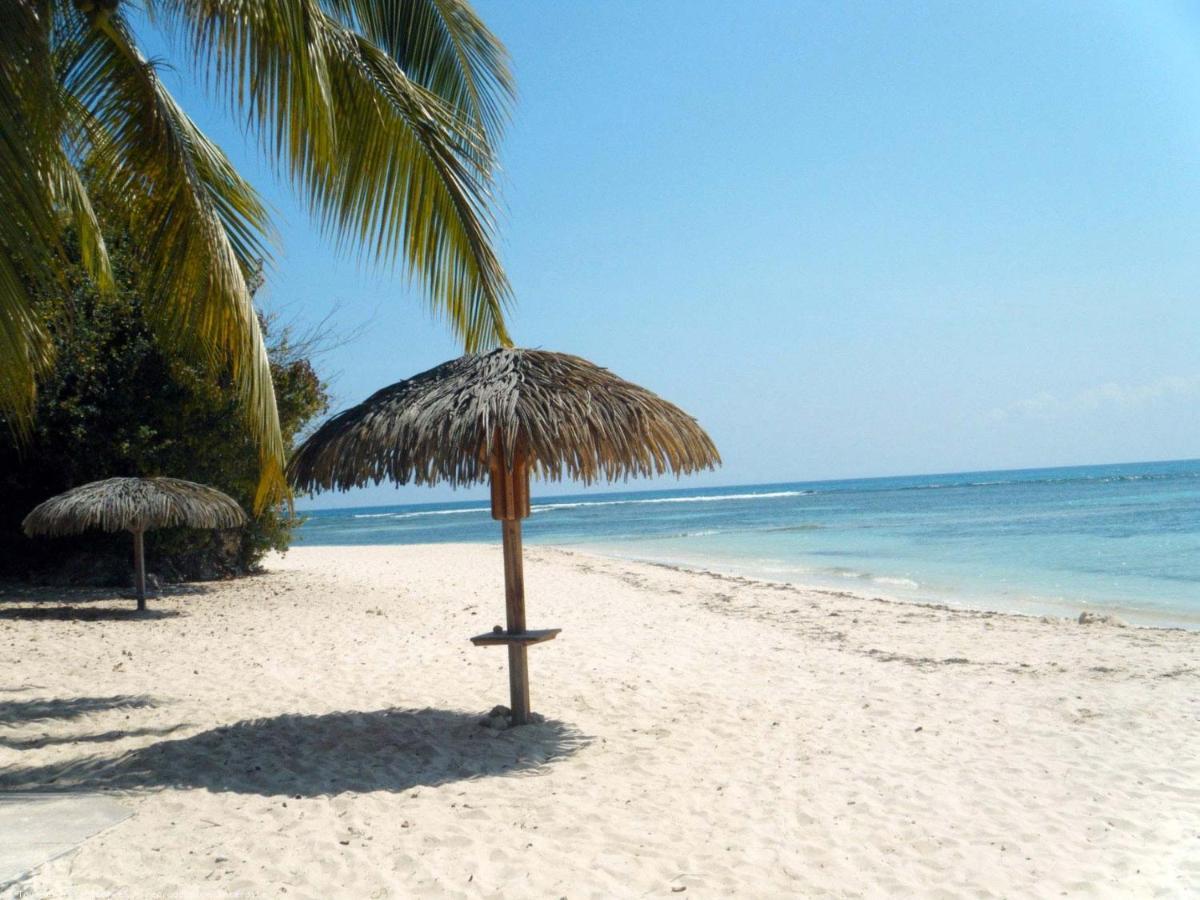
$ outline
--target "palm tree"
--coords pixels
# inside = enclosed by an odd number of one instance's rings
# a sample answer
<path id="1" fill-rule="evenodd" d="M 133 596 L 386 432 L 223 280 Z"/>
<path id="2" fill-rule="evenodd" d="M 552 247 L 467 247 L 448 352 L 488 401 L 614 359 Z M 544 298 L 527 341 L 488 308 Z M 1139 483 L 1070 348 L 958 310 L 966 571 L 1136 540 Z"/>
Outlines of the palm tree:
<path id="1" fill-rule="evenodd" d="M 52 362 L 49 336 L 37 321 L 32 298 L 55 285 L 71 244 L 101 291 L 113 284 L 102 233 L 116 223 L 141 237 L 148 322 L 163 345 L 230 375 L 261 457 L 259 504 L 282 495 L 284 454 L 268 361 L 245 276 L 271 239 L 270 219 L 259 196 L 168 94 L 153 63 L 138 50 L 126 0 L 0 0 L 0 411 L 19 435 L 28 432 L 39 380 Z M 172 38 L 199 74 L 258 135 L 263 150 L 292 182 L 338 246 L 356 245 L 374 258 L 406 265 L 469 350 L 508 342 L 503 316 L 509 285 L 492 247 L 495 147 L 513 94 L 506 51 L 464 0 L 140 0 L 134 13 Z"/>

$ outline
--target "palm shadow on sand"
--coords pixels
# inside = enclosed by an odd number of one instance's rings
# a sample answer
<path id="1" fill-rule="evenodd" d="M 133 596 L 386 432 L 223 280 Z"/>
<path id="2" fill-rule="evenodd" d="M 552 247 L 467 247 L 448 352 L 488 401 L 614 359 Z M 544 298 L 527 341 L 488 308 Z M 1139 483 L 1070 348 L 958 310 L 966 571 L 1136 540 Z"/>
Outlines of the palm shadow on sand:
<path id="1" fill-rule="evenodd" d="M 319 796 L 351 792 L 398 791 L 490 776 L 538 772 L 587 744 L 589 740 L 564 723 L 549 720 L 497 733 L 480 725 L 481 715 L 433 709 L 388 709 L 366 712 L 349 711 L 317 715 L 287 715 L 243 721 L 176 740 L 162 741 L 116 757 L 85 757 L 45 766 L 10 767 L 0 775 L 0 790 L 49 793 L 67 791 L 193 788 L 269 796 Z"/>
<path id="2" fill-rule="evenodd" d="M 64 744 L 84 744 L 105 743 L 135 736 L 165 735 L 187 726 L 179 724 L 156 728 L 151 727 L 113 729 L 97 733 L 69 733 L 52 736 L 45 733 L 35 736 L 10 737 L 5 733 L 7 729 L 47 723 L 52 721 L 67 722 L 96 714 L 134 710 L 157 706 L 158 702 L 154 698 L 144 695 L 115 695 L 108 696 L 64 698 L 38 698 L 11 700 L 0 699 L 0 748 L 23 751 Z M 0 687 L 0 693 L 17 693 L 30 689 L 25 687 L 9 688 Z"/>
<path id="3" fill-rule="evenodd" d="M 72 720 L 85 716 L 103 712 L 142 709 L 158 705 L 154 698 L 144 695 L 114 695 L 106 696 L 64 698 L 35 698 L 15 700 L 0 700 L 0 726 L 11 727 L 51 720 Z M 1 689 L 6 692 L 17 692 L 30 689 L 25 687 Z"/>

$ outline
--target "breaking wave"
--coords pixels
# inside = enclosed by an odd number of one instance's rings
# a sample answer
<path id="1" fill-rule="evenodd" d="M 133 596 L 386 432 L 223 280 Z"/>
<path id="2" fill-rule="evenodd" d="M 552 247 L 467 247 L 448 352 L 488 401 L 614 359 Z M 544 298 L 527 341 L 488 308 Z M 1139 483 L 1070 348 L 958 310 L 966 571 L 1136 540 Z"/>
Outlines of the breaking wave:
<path id="1" fill-rule="evenodd" d="M 804 490 L 790 490 L 786 491 L 716 495 L 706 495 L 696 496 L 592 501 L 577 501 L 539 504 L 532 506 L 532 512 L 600 506 L 708 502 L 771 499 L 809 495 L 815 492 Z"/>
<path id="2" fill-rule="evenodd" d="M 596 507 L 656 504 L 738 501 L 751 501 L 802 496 L 815 493 L 807 490 L 788 490 L 769 492 L 690 496 L 608 500 L 586 500 L 540 503 L 532 505 L 531 510 L 535 513 L 550 511 Z M 489 513 L 489 506 L 478 506 L 469 508 L 399 512 L 362 513 L 352 515 L 353 519 L 408 519 L 432 516 Z"/>

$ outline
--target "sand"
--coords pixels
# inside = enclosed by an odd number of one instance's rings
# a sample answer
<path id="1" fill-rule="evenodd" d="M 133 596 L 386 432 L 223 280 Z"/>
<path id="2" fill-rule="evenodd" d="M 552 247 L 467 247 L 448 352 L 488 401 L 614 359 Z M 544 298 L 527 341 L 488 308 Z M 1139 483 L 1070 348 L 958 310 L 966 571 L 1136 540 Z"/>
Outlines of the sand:
<path id="1" fill-rule="evenodd" d="M 79 615 L 54 615 L 46 594 L 0 594 L 0 784 L 5 790 L 96 791 L 130 805 L 135 815 L 45 866 L 7 894 L 37 897 L 287 897 L 1028 896 L 1184 896 L 1200 888 L 1200 634 L 919 607 L 537 548 L 526 554 L 530 626 L 564 628 L 560 639 L 530 650 L 534 705 L 547 722 L 505 732 L 477 724 L 492 705 L 507 702 L 505 654 L 466 641 L 502 619 L 501 553 L 495 547 L 442 545 L 386 548 L 301 548 L 269 561 L 268 575 L 182 590 L 151 601 L 152 618 L 129 618 L 129 602 L 77 592 Z"/>

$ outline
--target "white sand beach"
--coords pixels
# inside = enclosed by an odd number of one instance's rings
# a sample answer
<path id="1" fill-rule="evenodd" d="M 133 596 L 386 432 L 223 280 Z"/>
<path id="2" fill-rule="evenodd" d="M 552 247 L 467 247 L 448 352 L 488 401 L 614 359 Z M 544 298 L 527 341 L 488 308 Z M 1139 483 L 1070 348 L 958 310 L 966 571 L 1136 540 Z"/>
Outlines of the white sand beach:
<path id="1" fill-rule="evenodd" d="M 131 618 L 129 600 L 89 600 L 74 617 L 46 613 L 52 593 L 1 595 L 0 782 L 4 789 L 102 793 L 130 806 L 133 816 L 42 867 L 6 895 L 37 897 L 381 897 L 1186 896 L 1200 888 L 1200 634 L 911 606 L 537 548 L 527 550 L 526 573 L 530 627 L 562 627 L 560 639 L 530 650 L 533 707 L 546 722 L 500 733 L 478 724 L 484 712 L 507 699 L 506 654 L 467 641 L 504 618 L 499 546 L 301 548 L 269 561 L 266 575 L 179 590 L 151 601 L 151 619 Z"/>

